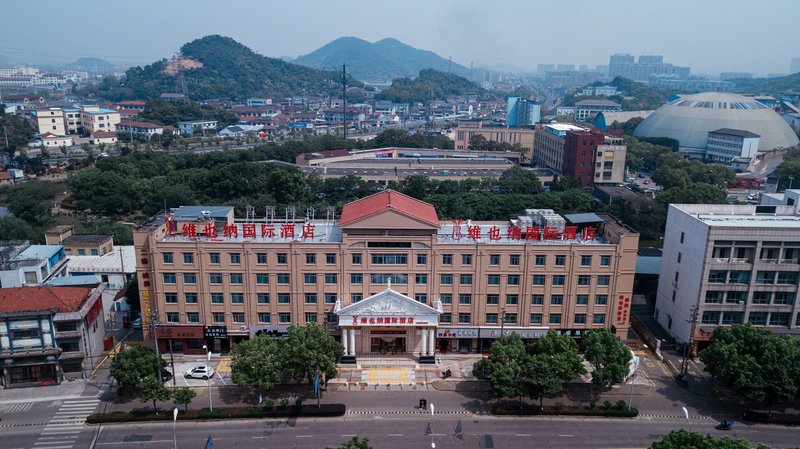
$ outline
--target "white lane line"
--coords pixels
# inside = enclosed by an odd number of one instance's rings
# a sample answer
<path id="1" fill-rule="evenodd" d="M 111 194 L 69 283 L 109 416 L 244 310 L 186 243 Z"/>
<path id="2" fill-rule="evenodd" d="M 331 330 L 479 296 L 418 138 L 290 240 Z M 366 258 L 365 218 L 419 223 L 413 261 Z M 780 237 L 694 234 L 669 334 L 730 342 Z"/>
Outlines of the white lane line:
<path id="1" fill-rule="evenodd" d="M 516 434 L 517 437 L 530 437 L 533 435 L 531 434 Z"/>
<path id="2" fill-rule="evenodd" d="M 62 438 L 61 440 L 53 441 L 38 441 L 34 443 L 34 446 L 46 445 L 57 444 L 70 444 L 75 442 L 75 438 L 73 438 L 65 440 Z"/>
<path id="3" fill-rule="evenodd" d="M 121 441 L 123 442 L 99 442 L 95 443 L 96 446 L 107 445 L 128 445 L 132 444 L 131 442 L 127 442 Z M 137 442 L 142 444 L 149 443 L 171 443 L 174 441 L 171 439 L 167 440 L 153 440 Z M 41 448 L 37 448 L 35 449 L 39 449 Z"/>
<path id="4" fill-rule="evenodd" d="M 388 434 L 388 436 L 397 437 L 401 437 L 405 434 Z"/>
<path id="5" fill-rule="evenodd" d="M 69 445 L 67 446 L 43 446 L 36 448 L 39 449 L 70 449 L 74 446 L 73 445 Z"/>
<path id="6" fill-rule="evenodd" d="M 79 433 L 83 430 L 63 429 L 44 429 L 41 434 L 44 435 L 51 435 L 68 434 Z"/>
<path id="7" fill-rule="evenodd" d="M 355 437 L 358 435 L 356 434 L 341 434 L 341 437 Z"/>
<path id="8" fill-rule="evenodd" d="M 101 402 L 97 399 L 87 399 L 85 400 L 68 400 L 64 401 L 64 404 L 68 404 L 85 403 L 96 403 Z"/>
<path id="9" fill-rule="evenodd" d="M 215 373 L 218 377 L 223 383 L 226 387 L 227 385 L 227 384 L 220 374 L 218 373 L 220 372 L 215 372 Z"/>
<path id="10" fill-rule="evenodd" d="M 574 435 L 570 434 L 560 434 L 557 436 L 562 437 L 574 437 Z"/>
<path id="11" fill-rule="evenodd" d="M 75 436 L 41 436 L 37 439 L 40 440 L 60 440 L 68 438 L 72 438 L 73 439 L 77 437 Z"/>
<path id="12" fill-rule="evenodd" d="M 312 435 L 297 435 L 296 438 L 311 438 L 314 436 Z"/>

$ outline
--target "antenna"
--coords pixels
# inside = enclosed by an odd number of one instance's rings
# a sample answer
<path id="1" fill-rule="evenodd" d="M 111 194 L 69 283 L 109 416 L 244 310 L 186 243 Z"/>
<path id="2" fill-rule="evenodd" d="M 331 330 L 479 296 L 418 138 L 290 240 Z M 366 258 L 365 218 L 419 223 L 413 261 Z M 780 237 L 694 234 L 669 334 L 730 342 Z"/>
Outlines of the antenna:
<path id="1" fill-rule="evenodd" d="M 286 207 L 285 212 L 285 221 L 289 223 L 290 217 L 292 222 L 294 222 L 296 213 L 296 208 L 294 205 L 290 205 Z"/>
<path id="2" fill-rule="evenodd" d="M 342 108 L 343 112 L 343 136 L 346 141 L 347 137 L 347 131 L 346 108 L 346 64 L 343 63 L 342 68 L 342 82 L 343 104 Z"/>
<path id="3" fill-rule="evenodd" d="M 314 221 L 315 217 L 315 208 L 313 207 L 308 207 L 306 210 L 306 218 L 308 222 Z"/>
<path id="4" fill-rule="evenodd" d="M 326 209 L 326 221 L 330 223 L 331 225 L 335 218 L 335 208 L 332 206 L 327 206 Z"/>
<path id="5" fill-rule="evenodd" d="M 275 206 L 266 206 L 265 211 L 265 222 L 268 223 L 273 223 L 275 219 Z"/>
<path id="6" fill-rule="evenodd" d="M 246 208 L 246 221 L 247 223 L 251 223 L 255 221 L 255 214 L 254 207 L 251 205 L 247 205 Z"/>

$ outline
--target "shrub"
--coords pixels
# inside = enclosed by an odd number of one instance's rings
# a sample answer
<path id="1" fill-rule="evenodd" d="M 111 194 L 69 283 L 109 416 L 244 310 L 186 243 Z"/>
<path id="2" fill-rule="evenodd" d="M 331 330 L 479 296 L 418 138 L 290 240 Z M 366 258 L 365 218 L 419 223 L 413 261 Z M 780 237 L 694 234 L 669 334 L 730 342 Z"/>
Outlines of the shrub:
<path id="1" fill-rule="evenodd" d="M 603 408 L 604 410 L 608 410 L 611 409 L 612 405 L 612 404 L 610 401 L 606 400 L 603 403 Z"/>
<path id="2" fill-rule="evenodd" d="M 267 400 L 265 403 L 264 408 L 267 410 L 272 410 L 274 407 L 275 402 L 271 400 Z"/>
<path id="3" fill-rule="evenodd" d="M 279 404 L 279 408 L 285 409 L 288 405 L 289 403 L 288 399 L 282 399 Z"/>
<path id="4" fill-rule="evenodd" d="M 295 406 L 300 407 L 302 405 L 303 399 L 304 398 L 297 398 L 295 401 Z"/>
<path id="5" fill-rule="evenodd" d="M 626 407 L 626 402 L 623 400 L 618 400 L 615 406 L 618 409 L 622 409 Z"/>
<path id="6" fill-rule="evenodd" d="M 595 400 L 591 400 L 589 403 L 589 408 L 593 410 L 596 406 L 596 402 Z"/>

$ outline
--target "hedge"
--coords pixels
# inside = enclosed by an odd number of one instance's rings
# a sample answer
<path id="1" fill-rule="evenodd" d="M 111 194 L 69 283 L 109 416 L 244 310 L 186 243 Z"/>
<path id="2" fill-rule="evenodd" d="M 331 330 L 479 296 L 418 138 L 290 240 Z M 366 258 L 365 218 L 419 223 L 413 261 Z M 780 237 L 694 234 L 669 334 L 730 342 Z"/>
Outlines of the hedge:
<path id="1" fill-rule="evenodd" d="M 304 417 L 336 417 L 343 416 L 347 410 L 345 404 L 321 404 L 319 408 L 315 405 L 307 405 L 271 408 L 263 407 L 224 407 L 214 408 L 213 412 L 207 408 L 186 411 L 180 410 L 178 418 L 182 420 L 244 419 L 257 418 Z M 151 411 L 134 411 L 118 411 L 106 413 L 95 413 L 87 416 L 87 422 L 91 424 L 122 422 L 158 421 L 172 421 L 172 413 L 168 410 L 162 410 L 158 415 Z"/>
<path id="2" fill-rule="evenodd" d="M 783 424 L 788 425 L 800 425 L 800 414 L 778 413 L 773 412 L 771 415 L 765 412 L 748 411 L 744 413 L 743 418 L 745 421 L 759 423 Z"/>
<path id="3" fill-rule="evenodd" d="M 538 405 L 524 403 L 521 408 L 519 405 L 510 405 L 496 406 L 492 409 L 492 413 L 496 415 L 505 415 L 528 416 L 536 415 L 553 416 L 563 415 L 570 416 L 588 416 L 621 417 L 629 418 L 638 416 L 638 411 L 635 407 L 627 408 L 627 406 L 619 403 L 612 405 L 608 404 L 601 407 L 577 405 L 563 405 L 559 404 L 551 405 L 545 405 L 542 410 Z"/>

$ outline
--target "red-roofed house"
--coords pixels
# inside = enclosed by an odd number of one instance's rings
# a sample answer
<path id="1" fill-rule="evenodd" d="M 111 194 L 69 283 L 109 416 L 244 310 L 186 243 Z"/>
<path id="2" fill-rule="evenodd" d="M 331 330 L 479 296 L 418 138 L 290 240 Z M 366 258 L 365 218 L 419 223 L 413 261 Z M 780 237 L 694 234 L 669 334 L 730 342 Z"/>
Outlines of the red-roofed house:
<path id="1" fill-rule="evenodd" d="M 91 134 L 90 143 L 94 145 L 105 144 L 112 144 L 117 142 L 117 136 L 115 132 L 107 131 L 96 131 Z"/>
<path id="2" fill-rule="evenodd" d="M 15 184 L 14 183 L 14 179 L 8 172 L 2 171 L 4 172 L 0 172 L 0 186 L 11 185 Z"/>
<path id="3" fill-rule="evenodd" d="M 415 222 L 429 225 L 433 229 L 438 229 L 440 222 L 433 206 L 429 204 L 392 190 L 386 190 L 344 205 L 339 222 L 340 227 L 364 229 L 368 228 L 385 229 L 389 227 L 402 227 L 404 223 L 410 220 Z"/>
<path id="4" fill-rule="evenodd" d="M 0 365 L 2 369 L 1 381 L 4 388 L 58 384 L 66 378 L 78 378 L 90 372 L 104 351 L 105 326 L 102 311 L 102 297 L 103 285 L 99 283 L 98 287 L 46 286 L 10 288 L 0 288 Z"/>

